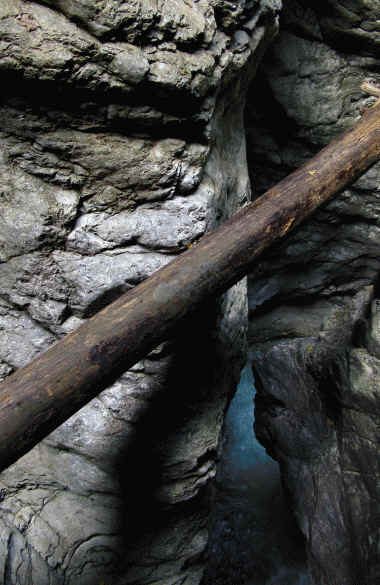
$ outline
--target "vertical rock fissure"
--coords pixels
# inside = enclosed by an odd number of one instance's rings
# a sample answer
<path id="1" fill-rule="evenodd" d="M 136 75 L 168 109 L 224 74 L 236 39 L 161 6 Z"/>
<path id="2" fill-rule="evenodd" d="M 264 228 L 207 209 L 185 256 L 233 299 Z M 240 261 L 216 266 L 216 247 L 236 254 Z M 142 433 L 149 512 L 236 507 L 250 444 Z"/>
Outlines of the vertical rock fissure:
<path id="1" fill-rule="evenodd" d="M 223 428 L 223 436 L 217 474 L 208 550 L 208 565 L 202 585 L 309 585 L 310 579 L 307 568 L 304 539 L 297 527 L 281 485 L 280 467 L 267 453 L 254 434 L 253 402 L 255 394 L 255 383 L 249 362 L 242 372 L 238 389 L 228 409 Z"/>
<path id="2" fill-rule="evenodd" d="M 359 0 L 343 11 L 339 2 L 315 3 L 304 0 L 207 1 L 121 2 L 3 0 L 0 4 L 0 66 L 4 88 L 0 102 L 0 378 L 5 377 L 79 325 L 110 300 L 139 283 L 245 204 L 251 196 L 250 175 L 255 197 L 308 158 L 338 132 L 351 125 L 373 98 L 364 98 L 358 87 L 366 76 L 380 82 L 378 55 L 379 16 L 377 3 Z M 212 480 L 216 471 L 216 453 L 225 410 L 233 394 L 246 356 L 247 296 L 245 280 L 184 325 L 174 338 L 160 346 L 0 477 L 0 585 L 75 585 L 176 585 L 199 585 L 202 578 Z M 320 585 L 376 585 L 380 580 L 378 502 L 380 350 L 378 313 L 373 288 L 380 271 L 379 164 L 327 206 L 283 243 L 264 256 L 249 278 L 249 350 L 257 381 L 256 431 L 267 450 L 277 459 L 297 523 L 305 537 L 314 581 Z M 244 122 L 243 111 L 248 85 L 276 32 L 282 9 L 282 30 L 249 90 Z M 256 562 L 244 543 L 248 571 Z M 269 567 L 255 577 L 272 580 Z M 239 568 L 231 567 L 235 585 Z"/>

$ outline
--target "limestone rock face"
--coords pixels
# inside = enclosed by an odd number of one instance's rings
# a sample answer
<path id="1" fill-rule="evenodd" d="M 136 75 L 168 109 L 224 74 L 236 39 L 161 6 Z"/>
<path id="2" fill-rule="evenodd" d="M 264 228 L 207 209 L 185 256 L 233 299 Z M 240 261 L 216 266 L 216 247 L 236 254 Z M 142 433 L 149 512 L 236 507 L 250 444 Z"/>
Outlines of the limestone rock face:
<path id="1" fill-rule="evenodd" d="M 306 538 L 310 563 L 316 585 L 375 585 L 380 577 L 378 504 L 379 498 L 379 432 L 377 420 L 380 403 L 378 364 L 378 321 L 377 304 L 372 304 L 378 293 L 380 225 L 380 167 L 378 163 L 356 183 L 318 211 L 283 242 L 264 256 L 249 279 L 249 342 L 258 390 L 256 402 L 256 432 L 270 453 L 279 461 L 285 484 L 300 527 Z M 283 29 L 271 47 L 251 93 L 247 110 L 248 154 L 256 196 L 298 166 L 359 117 L 361 108 L 370 106 L 373 99 L 360 92 L 360 83 L 369 77 L 378 83 L 379 6 L 377 2 L 324 2 L 290 1 L 284 3 Z"/>
<path id="2" fill-rule="evenodd" d="M 242 2 L 169 0 L 108 0 L 103 2 L 60 0 L 5 0 L 0 3 L 0 68 L 2 78 L 0 152 L 0 375 L 4 378 L 115 298 L 147 277 L 250 199 L 250 187 L 246 164 L 243 113 L 245 91 L 266 47 L 277 30 L 279 1 Z M 119 584 L 198 585 L 202 575 L 202 554 L 207 537 L 208 485 L 214 474 L 218 440 L 226 404 L 235 389 L 245 354 L 246 285 L 243 280 L 218 302 L 211 302 L 171 340 L 161 345 L 0 477 L 0 582 L 5 585 L 78 585 Z"/>

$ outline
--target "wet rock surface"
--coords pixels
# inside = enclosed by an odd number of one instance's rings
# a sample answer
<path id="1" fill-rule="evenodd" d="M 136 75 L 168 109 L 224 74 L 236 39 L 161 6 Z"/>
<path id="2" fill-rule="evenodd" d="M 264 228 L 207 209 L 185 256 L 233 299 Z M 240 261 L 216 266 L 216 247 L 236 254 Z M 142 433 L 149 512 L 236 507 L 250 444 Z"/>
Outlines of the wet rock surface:
<path id="1" fill-rule="evenodd" d="M 379 84 L 379 10 L 377 0 L 311 2 L 307 0 L 224 0 L 42 1 L 4 0 L 0 3 L 0 69 L 4 86 L 0 100 L 0 379 L 4 378 L 125 291 L 142 281 L 251 199 L 251 182 L 254 198 L 307 159 L 343 129 L 351 125 L 375 99 L 361 94 L 360 83 L 369 76 Z M 215 475 L 219 436 L 227 404 L 234 392 L 245 357 L 246 285 L 244 280 L 219 301 L 209 304 L 171 340 L 161 345 L 0 477 L 0 582 L 6 585 L 128 585 L 200 585 L 203 573 L 212 480 Z M 287 496 L 305 538 L 314 582 L 319 585 L 375 585 L 379 582 L 378 461 L 379 360 L 378 309 L 380 167 L 376 164 L 368 173 L 262 258 L 249 278 L 249 344 L 257 383 L 256 432 L 270 454 L 279 462 Z M 243 529 L 234 561 L 245 558 L 249 517 L 244 517 L 256 479 L 244 476 L 250 494 L 238 501 L 235 491 L 226 489 L 227 528 Z M 242 583 L 266 578 L 268 567 L 258 565 L 258 542 L 239 577 Z M 281 8 L 281 32 L 254 78 L 266 48 L 276 35 Z M 225 554 L 226 525 L 221 525 L 219 553 Z M 237 578 L 239 566 L 226 562 L 228 578 Z M 276 492 L 264 499 L 281 513 Z M 252 77 L 244 120 L 245 94 Z"/>
<path id="2" fill-rule="evenodd" d="M 157 270 L 250 200 L 243 122 L 244 94 L 262 54 L 277 30 L 280 2 L 165 1 L 101 2 L 54 0 L 37 2 L 5 0 L 0 4 L 0 68 L 4 85 L 0 103 L 1 136 L 0 223 L 0 377 L 10 374 L 122 293 Z M 215 473 L 217 447 L 226 404 L 235 389 L 245 352 L 246 286 L 244 280 L 219 301 L 208 305 L 170 341 L 160 346 L 0 477 L 0 581 L 6 585 L 76 585 L 119 584 L 197 585 L 202 577 L 209 508 L 209 484 Z"/>
<path id="3" fill-rule="evenodd" d="M 315 583 L 319 585 L 375 585 L 379 579 L 378 466 L 379 452 L 377 416 L 380 402 L 377 368 L 377 304 L 371 304 L 378 294 L 379 254 L 379 227 L 378 206 L 380 170 L 378 163 L 351 187 L 320 209 L 281 244 L 265 255 L 249 279 L 249 342 L 258 391 L 256 399 L 256 434 L 273 457 L 279 461 L 284 482 L 299 525 L 306 538 L 310 565 Z M 256 196 L 310 157 L 340 131 L 353 123 L 373 100 L 359 91 L 360 83 L 369 77 L 378 83 L 378 4 L 369 2 L 327 2 L 318 4 L 292 1 L 284 3 L 282 31 L 270 49 L 252 91 L 247 110 L 248 154 Z"/>

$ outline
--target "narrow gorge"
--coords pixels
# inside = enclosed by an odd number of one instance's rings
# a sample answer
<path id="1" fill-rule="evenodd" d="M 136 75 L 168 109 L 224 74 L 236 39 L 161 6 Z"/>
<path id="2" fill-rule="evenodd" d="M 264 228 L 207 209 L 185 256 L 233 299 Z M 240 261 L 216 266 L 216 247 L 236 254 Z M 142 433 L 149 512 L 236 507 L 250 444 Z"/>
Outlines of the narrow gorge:
<path id="1" fill-rule="evenodd" d="M 164 342 L 0 476 L 0 585 L 377 585 L 380 581 L 380 428 L 380 162 L 261 257 L 250 274 L 220 298 L 211 300 Z M 0 100 L 0 375 L 1 381 L 123 294 L 133 288 L 315 154 L 343 130 L 352 126 L 377 99 L 359 89 L 365 79 L 380 87 L 380 8 L 378 0 L 130 0 L 0 0 L 0 70 L 3 90 Z"/>

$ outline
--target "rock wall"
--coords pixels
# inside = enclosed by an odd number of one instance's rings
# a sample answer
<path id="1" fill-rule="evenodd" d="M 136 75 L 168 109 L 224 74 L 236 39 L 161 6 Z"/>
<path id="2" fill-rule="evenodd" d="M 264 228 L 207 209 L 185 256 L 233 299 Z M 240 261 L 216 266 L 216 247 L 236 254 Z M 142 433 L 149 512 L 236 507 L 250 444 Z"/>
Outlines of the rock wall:
<path id="1" fill-rule="evenodd" d="M 93 2 L 89 0 L 2 0 L 0 4 L 0 68 L 4 85 L 0 102 L 0 377 L 6 377 L 122 293 L 154 272 L 249 200 L 252 183 L 254 197 L 303 162 L 360 115 L 360 109 L 372 103 L 358 88 L 365 77 L 380 82 L 378 0 L 283 0 L 146 0 Z M 215 473 L 219 435 L 226 407 L 234 391 L 246 353 L 246 284 L 243 280 L 219 301 L 211 301 L 170 340 L 165 342 L 0 477 L 0 585 L 198 585 L 202 577 L 211 481 Z M 376 166 L 263 258 L 249 278 L 249 345 L 258 388 L 256 403 L 256 433 L 280 464 L 284 483 L 306 543 L 316 585 L 376 585 L 380 577 L 378 488 L 380 365 L 378 311 L 380 165 Z M 281 31 L 255 77 L 258 65 L 276 33 L 281 9 Z M 246 158 L 244 125 L 249 143 Z M 250 83 L 245 119 L 245 96 Z"/>
<path id="2" fill-rule="evenodd" d="M 249 341 L 258 390 L 256 401 L 256 433 L 267 449 L 280 463 L 284 483 L 301 529 L 307 541 L 309 559 L 315 585 L 374 585 L 380 580 L 379 526 L 379 427 L 380 389 L 378 339 L 378 292 L 380 225 L 380 167 L 378 163 L 352 186 L 322 208 L 283 243 L 266 254 L 249 279 Z M 360 83 L 369 77 L 379 84 L 379 2 L 353 1 L 328 2 L 290 1 L 284 2 L 281 32 L 271 47 L 252 88 L 247 111 L 248 155 L 256 194 L 273 184 L 316 152 L 337 133 L 354 122 L 373 100 L 360 91 Z"/>
<path id="3" fill-rule="evenodd" d="M 251 198 L 246 162 L 243 114 L 245 92 L 266 47 L 277 30 L 280 1 L 154 0 L 93 2 L 89 0 L 0 1 L 1 134 L 0 245 L 0 372 L 3 377 L 20 367 L 109 302 L 153 273 Z M 0 582 L 4 585 L 84 585 L 113 584 L 197 585 L 201 578 L 209 503 L 209 483 L 214 474 L 219 433 L 226 405 L 235 388 L 245 355 L 246 287 L 244 280 L 218 302 L 211 302 L 171 340 L 163 344 L 0 476 Z"/>

